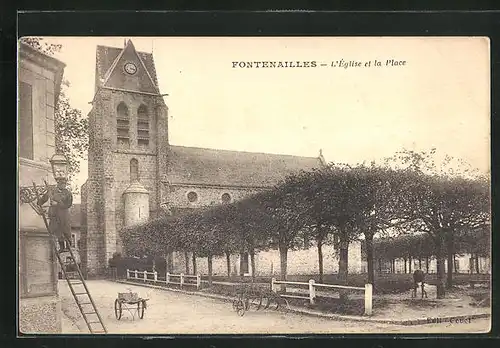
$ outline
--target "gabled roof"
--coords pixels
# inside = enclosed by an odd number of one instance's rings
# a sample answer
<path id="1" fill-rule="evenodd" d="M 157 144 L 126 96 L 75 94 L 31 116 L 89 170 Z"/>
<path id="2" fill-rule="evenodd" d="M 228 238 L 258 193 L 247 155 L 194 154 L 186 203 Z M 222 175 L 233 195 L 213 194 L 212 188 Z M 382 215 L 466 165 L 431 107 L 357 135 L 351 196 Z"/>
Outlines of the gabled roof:
<path id="1" fill-rule="evenodd" d="M 167 180 L 173 184 L 183 184 L 229 186 L 252 187 L 268 187 L 274 185 L 291 173 L 320 167 L 322 164 L 320 158 L 273 154 L 247 152 L 200 148 L 177 146 L 170 146 L 167 173 Z"/>
<path id="2" fill-rule="evenodd" d="M 131 41 L 129 40 L 127 44 L 124 48 L 111 47 L 98 45 L 96 52 L 96 64 L 95 83 L 96 87 L 101 85 L 106 79 L 110 75 L 113 65 L 117 63 L 121 55 L 125 50 L 128 45 L 131 45 L 134 50 L 135 50 Z M 144 65 L 155 87 L 158 89 L 158 83 L 153 56 L 151 53 L 142 52 L 136 51 L 137 55 Z"/>

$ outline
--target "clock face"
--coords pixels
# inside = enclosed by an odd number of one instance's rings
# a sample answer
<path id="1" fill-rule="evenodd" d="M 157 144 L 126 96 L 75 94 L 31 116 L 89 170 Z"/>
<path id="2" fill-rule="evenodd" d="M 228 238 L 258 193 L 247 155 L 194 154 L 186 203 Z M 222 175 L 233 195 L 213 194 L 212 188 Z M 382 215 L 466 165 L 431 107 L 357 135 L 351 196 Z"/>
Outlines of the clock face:
<path id="1" fill-rule="evenodd" d="M 124 67 L 125 72 L 126 72 L 131 75 L 135 74 L 137 72 L 137 68 L 135 64 L 131 63 L 126 63 Z"/>

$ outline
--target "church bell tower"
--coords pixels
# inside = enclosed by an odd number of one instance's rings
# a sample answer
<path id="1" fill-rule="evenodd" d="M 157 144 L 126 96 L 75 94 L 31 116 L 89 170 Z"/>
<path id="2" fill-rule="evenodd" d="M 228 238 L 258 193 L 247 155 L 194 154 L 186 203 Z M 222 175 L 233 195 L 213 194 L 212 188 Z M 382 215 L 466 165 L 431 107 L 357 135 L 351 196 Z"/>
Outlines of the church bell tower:
<path id="1" fill-rule="evenodd" d="M 119 232 L 123 227 L 146 220 L 157 215 L 162 201 L 162 179 L 165 175 L 168 146 L 168 110 L 159 89 L 152 53 L 138 52 L 129 39 L 122 48 L 98 46 L 96 54 L 95 93 L 89 118 L 88 179 L 82 188 L 82 214 L 85 221 L 82 225 L 81 237 L 82 243 L 82 267 L 89 276 L 98 275 L 105 272 L 110 258 L 122 249 Z"/>

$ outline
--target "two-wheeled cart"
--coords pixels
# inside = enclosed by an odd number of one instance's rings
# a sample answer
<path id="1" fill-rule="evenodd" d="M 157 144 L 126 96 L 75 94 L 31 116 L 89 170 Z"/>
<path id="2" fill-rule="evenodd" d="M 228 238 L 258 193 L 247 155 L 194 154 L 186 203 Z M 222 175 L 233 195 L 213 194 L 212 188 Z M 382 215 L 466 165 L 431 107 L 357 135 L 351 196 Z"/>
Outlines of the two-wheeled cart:
<path id="1" fill-rule="evenodd" d="M 118 293 L 118 297 L 116 299 L 114 305 L 116 319 L 120 320 L 122 316 L 124 310 L 127 310 L 132 316 L 134 320 L 136 313 L 140 319 L 143 319 L 145 310 L 147 307 L 147 303 L 148 299 L 140 298 L 137 293 L 129 292 L 127 293 Z"/>

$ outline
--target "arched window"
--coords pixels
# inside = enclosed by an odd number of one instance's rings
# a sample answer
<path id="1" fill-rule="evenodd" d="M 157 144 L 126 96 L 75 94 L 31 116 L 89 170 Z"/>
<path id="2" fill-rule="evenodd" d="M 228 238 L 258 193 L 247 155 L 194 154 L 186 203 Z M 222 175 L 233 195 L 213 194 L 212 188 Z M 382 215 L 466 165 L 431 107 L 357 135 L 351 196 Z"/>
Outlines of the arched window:
<path id="1" fill-rule="evenodd" d="M 148 111 L 147 107 L 143 104 L 141 104 L 138 109 L 137 112 L 137 134 L 138 144 L 147 146 L 149 143 L 149 118 Z"/>
<path id="2" fill-rule="evenodd" d="M 127 106 L 124 102 L 120 102 L 117 107 L 117 113 L 116 117 L 117 121 L 117 141 L 124 143 L 128 143 L 129 139 L 129 114 Z"/>
<path id="3" fill-rule="evenodd" d="M 139 169 L 138 160 L 134 158 L 130 160 L 130 180 L 131 182 L 138 181 L 139 179 Z"/>

